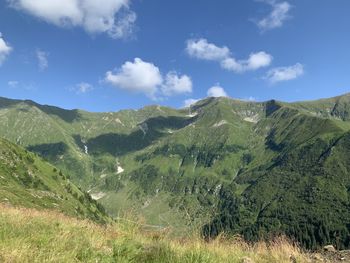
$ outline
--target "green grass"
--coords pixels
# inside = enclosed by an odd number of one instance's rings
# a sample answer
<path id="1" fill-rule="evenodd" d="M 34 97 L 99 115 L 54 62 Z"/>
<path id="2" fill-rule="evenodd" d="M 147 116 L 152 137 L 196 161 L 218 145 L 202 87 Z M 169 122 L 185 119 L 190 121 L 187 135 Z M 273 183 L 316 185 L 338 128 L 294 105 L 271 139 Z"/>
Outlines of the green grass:
<path id="1" fill-rule="evenodd" d="M 66 175 L 59 170 L 36 155 L 27 151 L 20 147 L 0 138 L 0 202 L 4 202 L 10 205 L 21 206 L 39 209 L 54 209 L 70 215 L 82 218 L 90 218 L 99 222 L 104 222 L 110 220 L 98 204 L 91 199 L 89 195 L 83 192 L 73 184 L 69 180 Z"/>
<path id="2" fill-rule="evenodd" d="M 237 238 L 232 240 L 218 239 L 209 243 L 195 237 L 188 239 L 172 239 L 168 237 L 166 232 L 145 230 L 140 223 L 122 220 L 118 223 L 103 227 L 86 220 L 82 221 L 51 211 L 39 211 L 31 209 L 16 208 L 0 205 L 0 261 L 5 263 L 9 262 L 13 263 L 58 262 L 85 262 L 166 263 L 234 263 L 242 262 L 247 257 L 258 263 L 277 263 L 290 262 L 290 256 L 296 257 L 297 262 L 307 262 L 308 255 L 302 253 L 300 249 L 283 238 L 277 239 L 269 244 L 261 242 L 250 245 Z"/>
<path id="3" fill-rule="evenodd" d="M 150 106 L 136 111 L 128 110 L 117 112 L 94 113 L 78 110 L 71 111 L 24 101 L 15 101 L 0 99 L 0 135 L 11 141 L 31 149 L 62 170 L 64 174 L 70 174 L 72 182 L 91 193 L 103 192 L 107 195 L 99 200 L 113 216 L 122 215 L 131 208 L 149 224 L 160 224 L 160 216 L 174 228 L 186 235 L 193 226 L 199 227 L 211 223 L 217 227 L 216 235 L 223 231 L 242 234 L 250 241 L 273 234 L 283 233 L 297 240 L 306 247 L 315 248 L 329 242 L 340 242 L 339 247 L 350 247 L 350 241 L 346 237 L 350 230 L 348 216 L 350 182 L 347 177 L 350 170 L 347 133 L 350 128 L 350 100 L 348 95 L 313 102 L 287 103 L 274 101 L 262 102 L 247 102 L 224 98 L 207 98 L 190 107 L 191 113 L 198 113 L 193 117 L 188 116 L 189 109 L 179 110 L 156 106 Z M 332 207 L 334 213 L 326 213 L 325 207 Z M 119 164 L 125 172 L 117 174 Z M 20 194 L 17 202 L 23 202 Z M 29 195 L 27 200 L 34 198 Z"/>

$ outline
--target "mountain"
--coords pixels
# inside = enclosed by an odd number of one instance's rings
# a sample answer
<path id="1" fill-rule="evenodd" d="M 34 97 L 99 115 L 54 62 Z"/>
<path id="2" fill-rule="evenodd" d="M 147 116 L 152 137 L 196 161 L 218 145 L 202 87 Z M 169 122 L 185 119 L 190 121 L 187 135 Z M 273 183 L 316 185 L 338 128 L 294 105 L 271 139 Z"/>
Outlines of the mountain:
<path id="1" fill-rule="evenodd" d="M 65 174 L 36 155 L 25 150 L 3 139 L 0 139 L 0 202 L 4 203 L 11 206 L 23 207 L 39 209 L 56 210 L 65 214 L 81 218 L 88 218 L 96 222 L 104 223 L 110 220 L 102 208 L 99 204 L 92 200 L 89 194 L 83 192 L 73 184 L 70 181 Z"/>
<path id="2" fill-rule="evenodd" d="M 65 173 L 69 173 L 73 182 L 79 185 L 103 205 L 111 215 L 117 216 L 131 210 L 144 217 L 149 224 L 173 227 L 179 235 L 200 228 L 206 238 L 214 237 L 223 231 L 235 234 L 242 234 L 247 240 L 256 240 L 284 233 L 308 248 L 315 248 L 332 242 L 340 248 L 350 247 L 350 204 L 349 200 L 350 186 L 348 151 L 350 151 L 350 93 L 333 98 L 308 102 L 286 103 L 273 100 L 265 102 L 249 102 L 225 98 L 207 98 L 186 109 L 179 110 L 152 105 L 139 110 L 127 110 L 118 112 L 94 113 L 78 110 L 66 110 L 55 107 L 40 105 L 31 101 L 0 99 L 0 136 L 18 144 L 38 154 L 61 169 Z"/>

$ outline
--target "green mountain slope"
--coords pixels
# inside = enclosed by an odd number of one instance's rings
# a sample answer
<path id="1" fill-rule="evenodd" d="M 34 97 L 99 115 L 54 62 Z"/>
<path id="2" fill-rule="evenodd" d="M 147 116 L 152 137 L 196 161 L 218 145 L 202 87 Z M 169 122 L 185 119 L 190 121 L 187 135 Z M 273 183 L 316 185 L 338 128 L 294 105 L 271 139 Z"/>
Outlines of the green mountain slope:
<path id="1" fill-rule="evenodd" d="M 41 105 L 31 101 L 12 100 L 4 98 L 0 98 L 0 135 L 5 138 L 41 155 L 51 162 L 55 164 L 65 172 L 70 173 L 74 181 L 87 188 L 89 184 L 93 183 L 95 179 L 94 175 L 105 168 L 99 166 L 99 162 L 94 160 L 93 156 L 86 154 L 89 150 L 86 146 L 86 140 L 92 140 L 101 141 L 105 140 L 109 141 L 117 136 L 124 145 L 120 151 L 123 153 L 135 149 L 129 147 L 130 143 L 138 146 L 135 139 L 141 130 L 138 124 L 147 119 L 155 116 L 174 115 L 175 110 L 153 106 L 154 107 L 147 107 L 139 111 L 129 110 L 116 113 L 91 113 L 79 110 L 66 110 L 51 106 Z M 108 159 L 111 163 L 115 164 L 115 158 Z"/>
<path id="2" fill-rule="evenodd" d="M 319 117 L 295 110 L 292 104 L 290 108 L 285 106 L 276 111 L 265 120 L 259 124 L 259 129 L 265 130 L 269 126 L 269 132 L 266 137 L 265 142 L 266 150 L 271 150 L 275 152 L 275 156 L 269 162 L 248 170 L 241 174 L 225 189 L 220 194 L 219 214 L 204 229 L 204 234 L 208 236 L 214 236 L 223 231 L 243 234 L 248 240 L 256 240 L 262 238 L 268 238 L 275 234 L 287 234 L 308 248 L 316 248 L 321 244 L 334 243 L 340 248 L 349 247 L 350 243 L 349 233 L 350 229 L 350 208 L 349 195 L 350 191 L 349 134 L 348 123 L 340 123 L 336 120 Z M 243 193 L 236 194 L 240 185 L 248 185 Z"/>
<path id="3" fill-rule="evenodd" d="M 72 181 L 91 193 L 92 197 L 102 203 L 111 215 L 117 216 L 131 210 L 144 217 L 147 223 L 159 226 L 171 226 L 180 234 L 201 228 L 206 237 L 215 236 L 222 231 L 242 234 L 249 240 L 266 237 L 284 232 L 310 249 L 330 242 L 337 243 L 339 247 L 348 247 L 350 227 L 349 216 L 349 183 L 348 148 L 350 94 L 312 102 L 285 103 L 272 100 L 267 102 L 248 102 L 224 98 L 209 98 L 198 102 L 190 108 L 178 110 L 157 106 L 111 113 L 93 113 L 77 110 L 70 111 L 26 101 L 0 100 L 0 135 L 37 153 L 64 171 L 72 174 Z"/>
<path id="4" fill-rule="evenodd" d="M 66 214 L 82 218 L 89 218 L 98 222 L 103 222 L 109 220 L 101 206 L 91 199 L 89 194 L 84 193 L 71 183 L 63 173 L 53 166 L 47 163 L 37 156 L 5 140 L 0 139 L 0 202 L 8 204 L 12 206 L 18 206 L 41 209 L 52 209 L 57 210 Z"/>

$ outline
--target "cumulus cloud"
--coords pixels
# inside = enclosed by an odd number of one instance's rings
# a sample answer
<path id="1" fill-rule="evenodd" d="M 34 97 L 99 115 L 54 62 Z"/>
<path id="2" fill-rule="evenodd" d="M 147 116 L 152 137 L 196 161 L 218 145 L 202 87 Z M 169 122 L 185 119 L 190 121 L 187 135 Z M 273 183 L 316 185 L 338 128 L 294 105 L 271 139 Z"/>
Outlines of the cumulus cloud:
<path id="1" fill-rule="evenodd" d="M 226 58 L 225 60 L 221 61 L 221 66 L 225 69 L 231 71 L 237 72 L 237 73 L 256 70 L 260 68 L 269 66 L 274 58 L 269 54 L 265 52 L 261 51 L 256 53 L 251 53 L 248 59 L 246 60 L 242 60 L 238 61 L 231 57 Z"/>
<path id="2" fill-rule="evenodd" d="M 77 94 L 84 94 L 93 90 L 93 86 L 91 84 L 84 82 L 80 82 L 82 83 L 77 84 L 74 89 L 75 90 Z"/>
<path id="3" fill-rule="evenodd" d="M 230 50 L 226 46 L 220 47 L 216 46 L 215 44 L 209 43 L 208 43 L 207 39 L 202 39 L 194 40 L 196 39 L 191 39 L 187 41 L 187 45 L 186 50 L 188 54 L 192 57 L 204 60 L 216 61 L 220 61 L 230 56 Z"/>
<path id="4" fill-rule="evenodd" d="M 257 22 L 258 27 L 263 31 L 265 31 L 280 27 L 281 27 L 286 20 L 290 17 L 289 13 L 292 7 L 288 2 L 278 2 L 275 0 L 270 0 L 268 1 L 266 0 L 262 2 L 264 2 L 271 5 L 272 9 L 271 13 L 267 16 Z"/>
<path id="5" fill-rule="evenodd" d="M 12 51 L 12 47 L 6 42 L 2 36 L 1 31 L 0 33 L 0 66 L 2 65 L 8 56 L 11 52 Z"/>
<path id="6" fill-rule="evenodd" d="M 243 73 L 243 72 L 256 70 L 260 68 L 269 66 L 274 58 L 271 55 L 263 51 L 258 52 L 250 54 L 249 58 L 245 60 L 238 60 L 233 57 L 230 50 L 226 46 L 220 47 L 212 43 L 210 43 L 205 39 L 200 39 L 196 40 L 192 39 L 187 41 L 186 51 L 189 56 L 195 58 L 203 60 L 214 61 L 219 62 L 223 69 L 237 73 Z"/>
<path id="7" fill-rule="evenodd" d="M 228 96 L 224 89 L 220 86 L 217 85 L 212 87 L 207 91 L 207 96 L 210 97 L 226 97 Z"/>
<path id="8" fill-rule="evenodd" d="M 222 87 L 218 85 L 214 85 L 214 86 L 208 89 L 207 94 L 208 97 L 228 97 L 227 93 L 226 92 Z M 202 98 L 196 99 L 191 98 L 183 101 L 183 107 L 185 108 L 189 107 L 194 104 L 201 100 L 202 100 Z"/>
<path id="9" fill-rule="evenodd" d="M 146 62 L 139 58 L 135 58 L 133 62 L 127 61 L 118 69 L 114 71 L 108 71 L 105 76 L 105 81 L 112 85 L 125 90 L 136 93 L 142 93 L 152 99 L 156 99 L 158 95 L 169 96 L 192 92 L 192 83 L 191 78 L 186 75 L 179 76 L 175 71 L 170 71 L 164 78 L 157 66 L 150 62 Z"/>
<path id="10" fill-rule="evenodd" d="M 265 79 L 269 81 L 270 83 L 274 83 L 296 79 L 304 74 L 304 67 L 302 64 L 298 63 L 294 65 L 287 67 L 282 67 L 274 68 L 268 71 L 265 77 Z"/>
<path id="11" fill-rule="evenodd" d="M 23 11 L 47 22 L 61 27 L 78 26 L 83 27 L 88 33 L 100 33 L 104 32 L 109 34 L 112 38 L 123 38 L 128 36 L 132 31 L 133 26 L 136 19 L 136 14 L 129 9 L 129 4 L 130 0 L 44 0 L 7 0 L 12 8 Z"/>
<path id="12" fill-rule="evenodd" d="M 190 98 L 192 99 L 188 99 L 184 100 L 183 105 L 184 108 L 190 107 L 192 105 L 198 102 L 199 100 L 200 102 L 200 99 L 196 99 Z"/>
<path id="13" fill-rule="evenodd" d="M 48 52 L 43 51 L 39 49 L 36 51 L 36 55 L 38 62 L 38 66 L 41 72 L 42 71 L 43 71 L 48 68 L 49 64 L 48 63 L 48 56 L 49 56 Z"/>
<path id="14" fill-rule="evenodd" d="M 154 98 L 158 88 L 158 86 L 162 84 L 163 80 L 162 76 L 158 67 L 151 63 L 145 62 L 139 58 L 135 58 L 133 62 L 128 61 L 123 64 L 120 69 L 116 72 L 108 71 L 106 74 L 105 80 L 109 83 L 120 88 L 133 92 L 139 93 L 143 93 L 152 98 Z"/>
<path id="15" fill-rule="evenodd" d="M 169 96 L 187 93 L 191 93 L 192 91 L 192 82 L 190 77 L 186 75 L 178 76 L 178 74 L 174 71 L 172 71 L 167 74 L 165 78 L 164 83 L 161 89 L 163 94 L 167 96 Z"/>

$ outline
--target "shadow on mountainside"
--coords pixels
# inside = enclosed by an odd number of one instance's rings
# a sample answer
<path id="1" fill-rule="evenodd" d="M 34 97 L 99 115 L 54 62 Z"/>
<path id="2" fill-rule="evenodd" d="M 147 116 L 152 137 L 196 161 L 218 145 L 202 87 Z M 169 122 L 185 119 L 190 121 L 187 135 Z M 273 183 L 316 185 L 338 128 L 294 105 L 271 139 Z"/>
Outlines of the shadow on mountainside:
<path id="1" fill-rule="evenodd" d="M 34 107 L 35 106 L 45 113 L 49 115 L 53 115 L 58 117 L 64 121 L 70 123 L 74 123 L 72 122 L 80 120 L 83 118 L 82 117 L 78 110 L 67 110 L 56 107 L 44 105 L 41 105 L 34 103 Z"/>
<path id="2" fill-rule="evenodd" d="M 70 123 L 81 119 L 82 117 L 78 110 L 74 109 L 75 110 L 68 110 L 59 108 L 54 106 L 42 105 L 30 100 L 16 100 L 4 98 L 0 97 L 0 109 L 4 109 L 7 108 L 23 103 L 33 107 L 35 107 L 47 114 L 49 115 L 53 115 L 58 117 L 64 121 Z M 17 109 L 20 111 L 28 111 L 25 109 Z"/>
<path id="3" fill-rule="evenodd" d="M 123 155 L 128 153 L 146 148 L 154 142 L 166 136 L 170 135 L 168 129 L 173 129 L 177 130 L 185 127 L 195 121 L 196 118 L 190 118 L 174 116 L 167 117 L 160 116 L 151 118 L 139 124 L 138 129 L 128 134 L 113 133 L 103 134 L 91 139 L 85 140 L 86 144 L 82 143 L 83 140 L 80 135 L 74 135 L 73 137 L 77 145 L 82 149 L 86 145 L 90 154 L 95 155 L 103 153 L 108 153 L 112 155 Z"/>
<path id="4" fill-rule="evenodd" d="M 35 145 L 31 145 L 27 147 L 27 150 L 31 151 L 36 153 L 44 158 L 49 161 L 55 161 L 58 157 L 59 156 L 64 154 L 68 151 L 68 147 L 65 143 L 61 142 L 56 143 L 43 144 Z"/>

